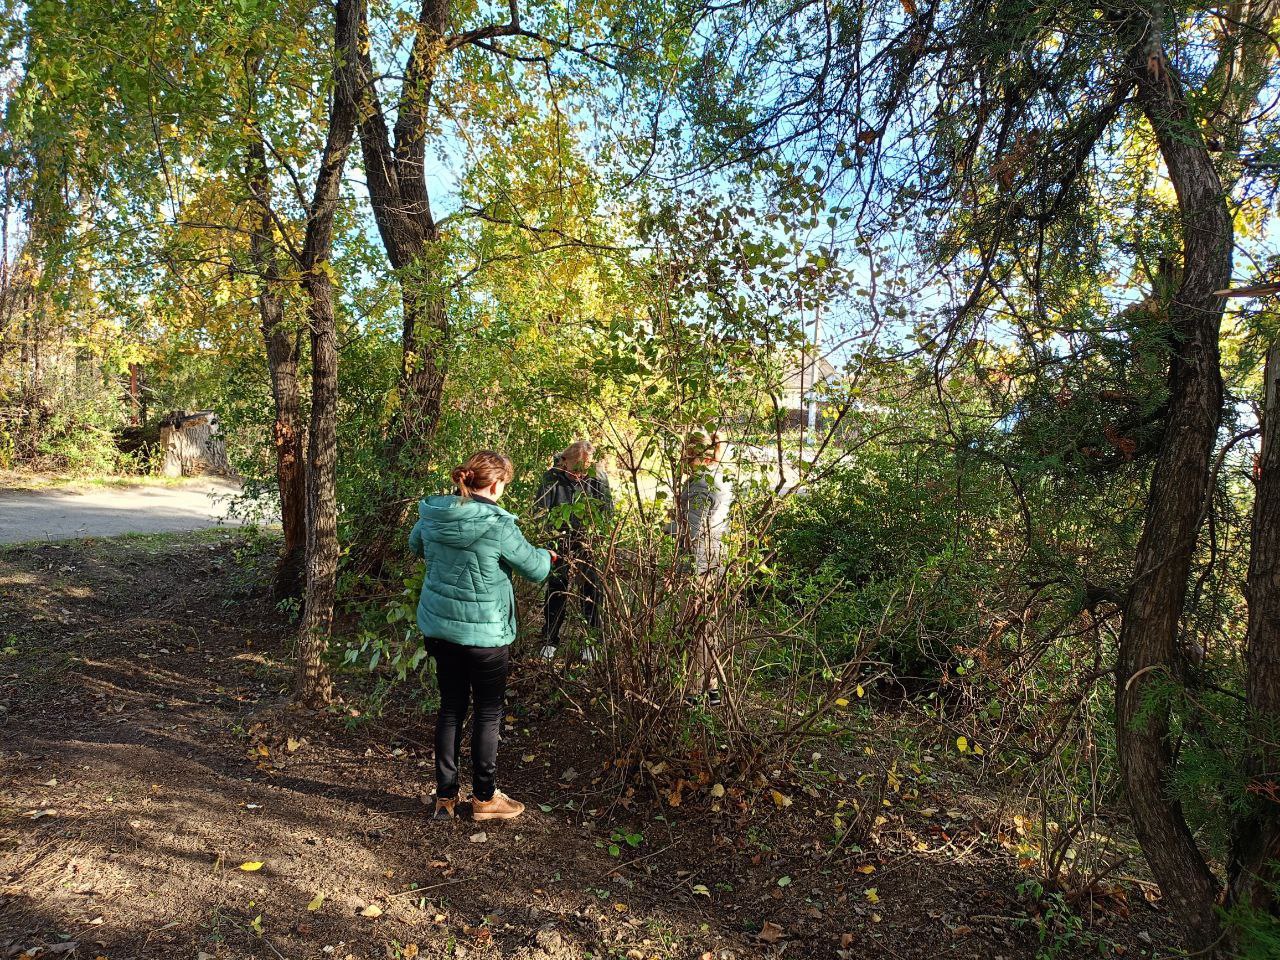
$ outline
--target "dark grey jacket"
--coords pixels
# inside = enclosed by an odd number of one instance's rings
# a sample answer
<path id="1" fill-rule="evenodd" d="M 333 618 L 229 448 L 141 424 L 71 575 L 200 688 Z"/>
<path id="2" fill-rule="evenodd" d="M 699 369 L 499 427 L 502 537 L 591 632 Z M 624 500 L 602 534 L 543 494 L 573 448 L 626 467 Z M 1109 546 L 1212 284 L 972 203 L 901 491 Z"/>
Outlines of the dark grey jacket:
<path id="1" fill-rule="evenodd" d="M 535 509 L 548 515 L 558 507 L 585 502 L 585 508 L 571 511 L 568 515 L 554 525 L 561 534 L 577 534 L 590 519 L 599 519 L 612 513 L 613 503 L 608 477 L 598 470 L 581 477 L 559 467 L 553 467 L 546 471 L 538 489 L 534 502 Z"/>

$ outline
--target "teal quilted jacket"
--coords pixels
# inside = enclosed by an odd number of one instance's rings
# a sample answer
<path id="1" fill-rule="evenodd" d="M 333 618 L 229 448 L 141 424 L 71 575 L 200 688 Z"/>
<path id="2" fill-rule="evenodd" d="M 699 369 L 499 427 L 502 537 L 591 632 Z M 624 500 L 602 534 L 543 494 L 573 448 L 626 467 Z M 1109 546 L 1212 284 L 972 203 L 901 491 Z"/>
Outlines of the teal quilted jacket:
<path id="1" fill-rule="evenodd" d="M 426 572 L 417 609 L 417 622 L 424 635 L 467 646 L 496 647 L 511 643 L 516 637 L 515 599 L 511 578 L 513 572 L 537 583 L 548 576 L 551 566 L 551 553 L 531 545 L 518 528 L 515 516 L 493 503 L 450 495 L 429 497 L 419 503 L 419 520 L 412 529 L 409 542 L 411 552 L 426 560 Z"/>

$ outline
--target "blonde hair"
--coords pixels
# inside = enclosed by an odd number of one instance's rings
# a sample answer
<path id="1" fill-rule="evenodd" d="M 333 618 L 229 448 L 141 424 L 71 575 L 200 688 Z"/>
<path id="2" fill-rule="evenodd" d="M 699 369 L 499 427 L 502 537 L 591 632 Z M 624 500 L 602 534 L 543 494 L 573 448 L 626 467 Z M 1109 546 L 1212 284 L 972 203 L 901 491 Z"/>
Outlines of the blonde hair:
<path id="1" fill-rule="evenodd" d="M 473 496 L 475 492 L 490 488 L 494 483 L 499 481 L 510 483 L 514 475 L 514 467 L 510 458 L 504 454 L 490 450 L 483 450 L 474 454 L 463 464 L 452 471 L 451 478 L 458 488 L 460 496 L 465 499 Z"/>
<path id="2" fill-rule="evenodd" d="M 685 463 L 712 462 L 719 459 L 726 443 L 717 432 L 708 433 L 701 431 L 695 431 L 689 435 L 685 442 L 682 456 Z"/>
<path id="3" fill-rule="evenodd" d="M 594 444 L 586 439 L 579 439 L 572 443 L 556 456 L 556 462 L 562 468 L 571 471 L 591 466 L 595 450 Z"/>

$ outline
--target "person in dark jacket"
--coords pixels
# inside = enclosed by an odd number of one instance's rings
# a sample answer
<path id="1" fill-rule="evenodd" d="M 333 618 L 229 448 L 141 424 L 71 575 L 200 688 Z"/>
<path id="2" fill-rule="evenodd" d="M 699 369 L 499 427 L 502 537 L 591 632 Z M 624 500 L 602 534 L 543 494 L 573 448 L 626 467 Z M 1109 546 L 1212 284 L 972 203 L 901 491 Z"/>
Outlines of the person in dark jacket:
<path id="1" fill-rule="evenodd" d="M 594 461 L 594 447 L 588 440 L 577 440 L 557 456 L 554 464 L 544 475 L 535 499 L 535 507 L 547 516 L 556 534 L 556 550 L 562 560 L 553 571 L 547 586 L 544 609 L 542 658 L 550 660 L 556 657 L 569 599 L 576 588 L 588 626 L 593 633 L 599 630 L 603 597 L 599 571 L 594 561 L 589 534 L 594 523 L 612 512 L 612 495 L 607 477 Z M 584 661 L 595 659 L 595 651 L 587 644 L 581 652 Z"/>
<path id="2" fill-rule="evenodd" d="M 435 768 L 437 784 L 434 818 L 453 818 L 459 790 L 457 762 L 469 700 L 474 702 L 472 741 L 472 811 L 474 820 L 511 819 L 523 813 L 524 805 L 496 789 L 496 759 L 511 644 L 517 635 L 513 573 L 537 583 L 547 578 L 556 556 L 550 551 L 532 546 L 522 534 L 513 515 L 497 505 L 514 473 L 510 458 L 492 451 L 480 451 L 451 473 L 458 495 L 428 497 L 419 503 L 419 519 L 409 537 L 410 552 L 426 561 L 426 571 L 417 608 L 417 622 L 436 665 L 441 700 L 435 735 Z"/>

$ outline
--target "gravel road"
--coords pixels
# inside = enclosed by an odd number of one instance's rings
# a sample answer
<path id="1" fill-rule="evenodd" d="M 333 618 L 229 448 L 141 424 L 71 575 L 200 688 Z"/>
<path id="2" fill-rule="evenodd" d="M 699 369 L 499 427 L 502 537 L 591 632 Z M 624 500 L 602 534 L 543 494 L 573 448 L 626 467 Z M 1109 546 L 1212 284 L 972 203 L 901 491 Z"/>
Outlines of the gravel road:
<path id="1" fill-rule="evenodd" d="M 0 543 L 116 536 L 121 534 L 190 531 L 224 524 L 239 525 L 239 520 L 226 518 L 230 499 L 240 491 L 238 485 L 221 479 L 200 478 L 178 486 L 67 487 L 32 489 L 0 489 Z"/>

